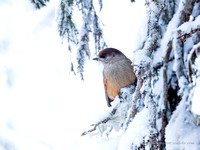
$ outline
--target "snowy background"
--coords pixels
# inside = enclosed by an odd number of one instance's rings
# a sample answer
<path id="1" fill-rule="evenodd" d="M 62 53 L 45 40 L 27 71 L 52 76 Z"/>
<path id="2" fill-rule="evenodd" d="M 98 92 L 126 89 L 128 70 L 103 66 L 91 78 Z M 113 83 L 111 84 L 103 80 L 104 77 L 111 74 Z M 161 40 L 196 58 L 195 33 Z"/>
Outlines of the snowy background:
<path id="1" fill-rule="evenodd" d="M 7 0 L 5 1 L 0 1 L 0 94 L 0 150 L 10 149 L 29 150 L 37 150 L 77 150 L 81 149 L 96 150 L 109 150 L 116 149 L 119 141 L 121 137 L 110 139 L 94 137 L 80 137 L 81 133 L 89 128 L 89 125 L 96 122 L 108 114 L 110 110 L 106 105 L 102 81 L 102 67 L 98 63 L 88 60 L 85 67 L 85 81 L 81 81 L 79 76 L 75 76 L 69 71 L 70 63 L 70 56 L 67 51 L 67 44 L 60 39 L 57 29 L 56 15 L 57 5 L 56 1 L 51 0 L 47 7 L 40 10 L 35 10 L 28 0 Z M 131 3 L 130 1 L 116 0 L 105 1 L 100 17 L 104 24 L 105 39 L 108 46 L 117 48 L 124 52 L 131 60 L 133 56 L 132 50 L 137 49 L 137 39 L 143 38 L 138 35 L 142 35 L 145 18 L 145 9 L 144 0 L 137 1 L 137 3 Z M 121 139 L 121 147 L 125 146 L 126 138 Z M 144 111 L 139 115 L 145 115 Z M 126 136 L 130 138 L 131 134 Z"/>

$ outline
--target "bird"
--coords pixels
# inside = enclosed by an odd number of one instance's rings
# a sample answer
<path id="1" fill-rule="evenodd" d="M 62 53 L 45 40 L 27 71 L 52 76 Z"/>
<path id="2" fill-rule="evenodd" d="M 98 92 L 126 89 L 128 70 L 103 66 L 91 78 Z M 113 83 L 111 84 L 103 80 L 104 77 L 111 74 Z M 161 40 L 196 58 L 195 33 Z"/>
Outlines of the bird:
<path id="1" fill-rule="evenodd" d="M 100 61 L 103 65 L 103 82 L 105 91 L 105 95 L 108 108 L 109 107 L 111 107 L 111 103 L 115 98 L 116 96 L 120 94 L 120 89 L 128 86 L 135 83 L 136 79 L 136 76 L 134 72 L 133 67 L 131 60 L 126 57 L 122 52 L 117 49 L 113 48 L 105 48 L 99 52 L 96 58 L 93 58 L 93 60 Z"/>

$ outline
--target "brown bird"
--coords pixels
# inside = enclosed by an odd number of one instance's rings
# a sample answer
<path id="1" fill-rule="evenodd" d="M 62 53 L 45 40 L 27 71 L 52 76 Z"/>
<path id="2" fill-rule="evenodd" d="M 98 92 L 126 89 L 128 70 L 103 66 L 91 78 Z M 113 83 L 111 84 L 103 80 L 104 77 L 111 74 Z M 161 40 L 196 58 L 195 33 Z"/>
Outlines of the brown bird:
<path id="1" fill-rule="evenodd" d="M 104 67 L 103 72 L 103 80 L 106 98 L 107 104 L 109 108 L 111 105 L 110 103 L 114 100 L 116 96 L 120 94 L 120 89 L 124 87 L 128 86 L 132 84 L 136 81 L 136 77 L 134 72 L 131 60 L 126 57 L 122 52 L 116 49 L 112 48 L 107 48 L 99 52 L 98 56 L 92 60 L 97 60 L 102 62 Z"/>

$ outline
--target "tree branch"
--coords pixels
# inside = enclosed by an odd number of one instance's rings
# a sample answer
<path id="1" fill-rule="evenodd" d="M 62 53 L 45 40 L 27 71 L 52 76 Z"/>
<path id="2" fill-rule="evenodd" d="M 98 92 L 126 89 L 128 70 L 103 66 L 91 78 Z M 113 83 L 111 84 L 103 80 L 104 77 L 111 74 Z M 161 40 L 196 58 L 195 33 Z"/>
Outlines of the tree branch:
<path id="1" fill-rule="evenodd" d="M 82 133 L 81 136 L 83 136 L 87 135 L 87 134 L 92 132 L 96 130 L 96 129 L 99 125 L 107 123 L 110 119 L 111 121 L 111 118 L 109 117 L 101 121 L 96 124 L 92 124 L 91 126 L 95 126 L 93 128 L 89 130 Z"/>
<path id="2" fill-rule="evenodd" d="M 193 61 L 194 63 L 195 58 L 197 58 L 198 54 L 199 52 L 200 54 L 200 46 L 196 47 L 198 48 L 194 48 L 191 50 L 189 58 L 187 62 L 187 73 L 188 79 L 191 84 L 192 80 L 192 77 L 191 79 L 192 73 L 194 76 L 195 72 L 194 69 L 192 67 Z"/>
<path id="3" fill-rule="evenodd" d="M 162 127 L 160 132 L 161 136 L 161 138 L 159 142 L 159 149 L 164 149 L 165 145 L 165 130 L 167 123 L 167 113 L 168 109 L 167 105 L 168 101 L 168 83 L 167 70 L 168 66 L 167 66 L 169 61 L 169 57 L 172 50 L 172 41 L 169 41 L 168 44 L 168 49 L 167 49 L 165 57 L 163 63 L 164 63 L 163 66 L 164 66 L 163 69 L 163 101 L 164 107 L 161 113 L 162 117 Z"/>
<path id="4" fill-rule="evenodd" d="M 199 31 L 200 31 L 200 27 L 197 28 L 192 30 L 191 29 L 190 33 L 185 33 L 177 37 L 177 39 L 183 39 L 181 40 L 186 41 L 187 38 L 189 38 L 195 33 Z M 179 32 L 179 34 L 180 34 L 180 33 Z"/>
<path id="5" fill-rule="evenodd" d="M 111 115 L 101 121 L 97 122 L 99 123 L 93 124 L 90 126 L 95 126 L 93 128 L 87 131 L 85 131 L 80 135 L 83 136 L 84 136 L 95 131 L 96 131 L 97 127 L 103 124 L 105 124 L 109 121 L 113 119 L 113 115 L 115 115 L 117 111 L 121 104 L 122 103 L 118 103 L 113 109 L 110 114 Z"/>

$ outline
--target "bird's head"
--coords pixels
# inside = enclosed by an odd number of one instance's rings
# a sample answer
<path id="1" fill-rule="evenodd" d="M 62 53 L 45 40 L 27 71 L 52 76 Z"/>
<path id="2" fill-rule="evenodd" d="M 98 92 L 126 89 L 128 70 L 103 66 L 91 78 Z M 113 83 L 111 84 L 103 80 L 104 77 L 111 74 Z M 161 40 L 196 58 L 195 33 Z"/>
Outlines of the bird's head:
<path id="1" fill-rule="evenodd" d="M 112 48 L 107 48 L 99 52 L 98 56 L 95 58 L 92 59 L 94 60 L 101 61 L 103 64 L 114 63 L 122 59 L 126 58 L 126 56 L 120 51 L 116 49 Z"/>

